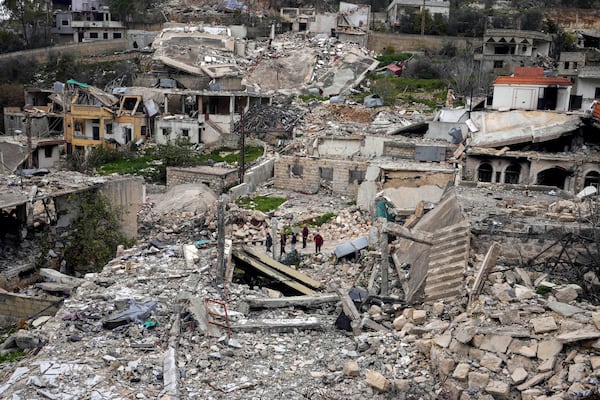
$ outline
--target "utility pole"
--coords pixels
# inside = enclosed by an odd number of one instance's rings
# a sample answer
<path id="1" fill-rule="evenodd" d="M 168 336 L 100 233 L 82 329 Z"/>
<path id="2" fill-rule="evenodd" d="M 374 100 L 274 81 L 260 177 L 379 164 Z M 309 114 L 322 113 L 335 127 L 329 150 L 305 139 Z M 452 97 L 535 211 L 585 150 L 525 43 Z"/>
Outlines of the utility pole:
<path id="1" fill-rule="evenodd" d="M 421 36 L 424 36 L 425 30 L 425 0 L 423 0 L 422 6 L 421 9 Z"/>
<path id="2" fill-rule="evenodd" d="M 241 110 L 240 115 L 240 160 L 238 174 L 239 172 L 239 180 L 240 184 L 244 182 L 245 166 L 245 141 L 244 116 L 244 112 L 245 111 Z"/>
<path id="3" fill-rule="evenodd" d="M 31 115 L 28 114 L 30 113 L 26 113 L 26 123 L 27 145 L 27 150 L 28 154 L 27 159 L 27 168 L 33 168 L 32 161 L 32 143 L 31 122 Z"/>
<path id="4" fill-rule="evenodd" d="M 389 285 L 388 283 L 389 279 L 388 275 L 389 269 L 389 263 L 388 240 L 388 232 L 381 232 L 380 240 L 381 252 L 381 259 L 382 257 L 381 266 L 381 295 L 386 296 L 388 295 L 388 289 Z"/>
<path id="5" fill-rule="evenodd" d="M 217 219 L 217 264 L 216 279 L 218 284 L 223 284 L 225 276 L 225 218 L 225 206 L 224 195 L 221 196 L 218 202 Z"/>

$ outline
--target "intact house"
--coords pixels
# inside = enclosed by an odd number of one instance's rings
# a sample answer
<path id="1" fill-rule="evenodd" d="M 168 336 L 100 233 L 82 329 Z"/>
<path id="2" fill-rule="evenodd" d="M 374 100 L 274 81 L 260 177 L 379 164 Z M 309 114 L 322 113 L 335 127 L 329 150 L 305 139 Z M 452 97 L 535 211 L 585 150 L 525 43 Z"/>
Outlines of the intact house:
<path id="1" fill-rule="evenodd" d="M 571 110 L 590 110 L 594 103 L 600 99 L 600 56 L 596 50 L 589 50 L 588 51 L 570 52 L 562 52 L 560 55 L 558 71 L 558 75 L 570 78 L 573 82 L 573 94 L 571 97 Z"/>
<path id="2" fill-rule="evenodd" d="M 387 12 L 388 22 L 394 30 L 401 26 L 403 16 L 414 14 L 418 12 L 426 11 L 435 19 L 439 18 L 448 19 L 450 15 L 450 1 L 446 0 L 393 0 L 387 8 Z"/>
<path id="3" fill-rule="evenodd" d="M 568 111 L 572 86 L 570 79 L 563 77 L 549 76 L 545 76 L 543 68 L 539 67 L 516 67 L 513 75 L 509 76 L 500 76 L 496 78 L 493 84 L 493 98 L 491 108 L 495 110 L 507 110 L 511 109 L 534 110 L 545 110 Z"/>
<path id="4" fill-rule="evenodd" d="M 58 42 L 84 42 L 102 40 L 112 40 L 125 38 L 126 32 L 126 27 L 124 23 L 116 18 L 110 11 L 109 2 L 105 0 L 72 0 L 70 6 L 65 10 L 58 9 L 54 13 L 54 21 L 52 29 L 52 34 L 56 37 Z"/>
<path id="5" fill-rule="evenodd" d="M 552 38 L 551 34 L 534 31 L 530 31 L 507 29 L 487 29 L 484 34 L 481 54 L 475 54 L 475 60 L 480 62 L 481 72 L 491 72 L 495 74 L 511 74 L 517 67 L 537 65 L 540 57 L 544 58 L 549 55 L 552 42 Z"/>

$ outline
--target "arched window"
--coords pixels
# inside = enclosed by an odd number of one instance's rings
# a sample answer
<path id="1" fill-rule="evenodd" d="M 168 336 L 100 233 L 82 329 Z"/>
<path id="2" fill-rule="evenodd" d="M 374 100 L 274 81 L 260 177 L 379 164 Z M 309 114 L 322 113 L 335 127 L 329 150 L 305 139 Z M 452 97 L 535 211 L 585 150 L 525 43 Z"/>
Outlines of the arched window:
<path id="1" fill-rule="evenodd" d="M 565 189 L 565 182 L 567 177 L 571 175 L 568 171 L 562 168 L 558 167 L 554 167 L 545 170 L 538 173 L 537 178 L 537 184 L 540 185 L 551 186 L 555 186 L 561 189 Z"/>
<path id="2" fill-rule="evenodd" d="M 592 171 L 588 173 L 587 173 L 585 177 L 584 183 L 584 187 L 592 186 L 596 187 L 596 189 L 600 191 L 600 173 L 596 171 Z"/>
<path id="3" fill-rule="evenodd" d="M 480 164 L 477 171 L 477 181 L 482 182 L 492 182 L 493 170 L 493 169 L 492 165 L 486 162 Z"/>
<path id="4" fill-rule="evenodd" d="M 504 178 L 504 183 L 513 184 L 518 184 L 520 181 L 521 166 L 519 164 L 513 163 L 506 168 Z"/>

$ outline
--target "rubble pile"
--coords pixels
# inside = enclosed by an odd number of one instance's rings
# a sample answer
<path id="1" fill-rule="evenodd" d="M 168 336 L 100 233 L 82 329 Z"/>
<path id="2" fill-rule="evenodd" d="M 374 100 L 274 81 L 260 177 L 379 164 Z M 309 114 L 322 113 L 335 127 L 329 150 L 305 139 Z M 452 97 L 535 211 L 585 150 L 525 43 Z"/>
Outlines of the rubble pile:
<path id="1" fill-rule="evenodd" d="M 275 309 L 248 308 L 249 299 L 280 297 L 275 291 L 238 284 L 217 285 L 214 280 L 215 249 L 199 250 L 189 244 L 159 248 L 148 246 L 128 249 L 97 274 L 89 274 L 56 316 L 26 331 L 21 330 L 13 342 L 40 348 L 36 355 L 19 364 L 4 367 L 2 398 L 80 398 L 92 392 L 100 398 L 156 398 L 175 393 L 184 398 L 304 398 L 318 395 L 327 398 L 388 398 L 393 394 L 400 397 L 483 399 L 488 398 L 555 399 L 583 397 L 597 390 L 599 363 L 596 355 L 600 333 L 600 314 L 594 305 L 577 301 L 582 289 L 576 285 L 560 285 L 547 281 L 547 275 L 498 265 L 489 275 L 482 293 L 466 309 L 457 302 L 407 306 L 399 298 L 391 303 L 371 304 L 359 311 L 364 325 L 354 335 L 333 327 L 342 307 L 334 303 L 313 308 L 286 306 Z M 369 252 L 358 262 L 335 263 L 313 255 L 301 270 L 327 283 L 323 291 L 347 290 L 378 263 L 378 255 Z M 222 328 L 215 337 L 203 332 L 201 314 L 205 311 L 204 298 L 226 302 L 232 335 Z M 311 328 L 269 329 L 266 321 L 293 321 Z M 176 373 L 175 383 L 169 381 L 168 364 L 173 356 Z"/>
<path id="2" fill-rule="evenodd" d="M 186 243 L 196 240 L 214 240 L 216 227 L 216 207 L 217 195 L 204 184 L 186 184 L 176 186 L 165 193 L 159 193 L 151 195 L 138 213 L 139 235 L 141 240 L 149 241 L 154 239 L 163 244 Z"/>
<path id="3" fill-rule="evenodd" d="M 329 76 L 335 73 L 337 67 L 341 68 L 343 59 L 351 54 L 352 62 L 357 62 L 353 58 L 371 60 L 375 53 L 355 43 L 343 43 L 334 38 L 324 35 L 319 35 L 309 38 L 299 34 L 289 32 L 277 36 L 276 38 L 266 43 L 260 42 L 252 42 L 247 47 L 246 58 L 240 60 L 240 65 L 244 64 L 248 73 L 245 78 L 245 83 L 262 91 L 279 91 L 285 93 L 296 93 L 301 92 L 319 95 L 323 89 L 324 81 Z"/>
<path id="4" fill-rule="evenodd" d="M 292 107 L 282 107 L 267 105 L 257 105 L 251 107 L 244 115 L 242 119 L 236 122 L 234 130 L 241 133 L 243 128 L 244 133 L 248 135 L 252 135 L 262 139 L 266 133 L 277 132 L 284 134 L 290 132 L 300 121 L 306 111 L 301 109 Z"/>

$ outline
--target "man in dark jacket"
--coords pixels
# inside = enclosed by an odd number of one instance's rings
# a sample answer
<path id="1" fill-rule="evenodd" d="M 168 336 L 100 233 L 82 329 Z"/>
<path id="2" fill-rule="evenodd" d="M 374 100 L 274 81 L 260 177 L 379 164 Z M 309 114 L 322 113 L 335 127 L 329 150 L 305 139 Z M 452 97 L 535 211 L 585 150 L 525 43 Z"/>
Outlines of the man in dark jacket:
<path id="1" fill-rule="evenodd" d="M 283 254 L 285 253 L 285 249 L 287 238 L 285 231 L 283 231 L 281 232 L 280 241 L 280 253 Z"/>
<path id="2" fill-rule="evenodd" d="M 270 233 L 267 233 L 265 241 L 266 250 L 267 252 L 271 252 L 271 248 L 273 243 L 272 237 L 271 237 Z"/>
<path id="3" fill-rule="evenodd" d="M 308 227 L 305 224 L 302 230 L 302 247 L 303 249 L 306 248 L 309 231 Z"/>

